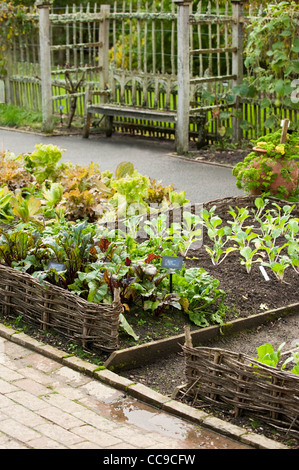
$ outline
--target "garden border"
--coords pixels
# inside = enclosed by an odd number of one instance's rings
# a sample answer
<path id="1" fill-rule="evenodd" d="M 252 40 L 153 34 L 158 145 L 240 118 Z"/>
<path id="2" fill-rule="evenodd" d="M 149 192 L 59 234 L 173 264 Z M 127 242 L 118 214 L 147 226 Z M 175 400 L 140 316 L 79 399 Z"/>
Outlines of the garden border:
<path id="1" fill-rule="evenodd" d="M 53 285 L 46 281 L 40 282 L 30 275 L 0 264 L 1 283 L 0 288 L 0 310 L 6 315 L 21 316 L 45 330 L 49 327 L 63 336 L 75 340 L 85 347 L 92 342 L 92 347 L 110 351 L 115 350 L 118 346 L 119 315 L 124 311 L 117 290 L 115 290 L 113 304 L 97 304 L 89 302 L 60 287 Z"/>
<path id="2" fill-rule="evenodd" d="M 100 370 L 94 365 L 75 356 L 66 353 L 50 345 L 46 345 L 42 343 L 22 332 L 17 331 L 0 323 L 0 337 L 13 342 L 54 360 L 68 367 L 125 393 L 134 398 L 164 411 L 168 413 L 198 424 L 198 425 L 243 443 L 257 449 L 290 449 L 285 445 L 268 438 L 222 420 L 211 415 L 203 411 L 194 409 L 190 406 L 163 395 L 140 383 L 133 382 L 106 369 Z"/>
<path id="3" fill-rule="evenodd" d="M 104 364 L 105 368 L 115 371 L 128 369 L 153 362 L 162 358 L 163 356 L 181 351 L 185 340 L 185 333 L 167 338 L 113 352 Z M 234 320 L 223 324 L 190 331 L 193 343 L 198 345 L 206 343 L 211 340 L 216 340 L 221 337 L 232 335 L 242 331 L 262 325 L 281 317 L 294 314 L 299 311 L 299 303 L 295 303 L 288 306 L 275 309 L 251 316 L 247 318 Z"/>

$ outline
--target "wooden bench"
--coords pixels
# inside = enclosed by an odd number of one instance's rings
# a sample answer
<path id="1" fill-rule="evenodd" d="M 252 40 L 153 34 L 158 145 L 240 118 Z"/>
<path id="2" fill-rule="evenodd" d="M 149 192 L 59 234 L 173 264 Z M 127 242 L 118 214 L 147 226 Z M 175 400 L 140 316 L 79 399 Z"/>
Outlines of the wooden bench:
<path id="1" fill-rule="evenodd" d="M 108 117 L 106 131 L 106 135 L 110 137 L 113 132 L 113 118 L 116 117 L 139 119 L 148 121 L 176 123 L 176 112 L 172 111 L 157 110 L 148 108 L 125 106 L 127 105 L 109 104 L 90 104 L 85 109 L 83 136 L 85 138 L 89 138 L 91 118 L 92 114 L 97 114 Z"/>
<path id="2" fill-rule="evenodd" d="M 99 120 L 101 123 L 105 118 L 105 124 L 103 127 L 108 137 L 112 135 L 114 128 L 114 122 L 115 118 L 128 118 L 134 120 L 141 120 L 147 122 L 151 122 L 158 127 L 158 123 L 167 123 L 174 124 L 172 132 L 176 132 L 176 123 L 177 115 L 176 111 L 169 110 L 170 106 L 171 95 L 177 87 L 176 83 L 171 79 L 148 74 L 141 77 L 131 74 L 118 72 L 110 74 L 110 80 L 111 88 L 108 90 L 99 90 L 89 85 L 86 90 L 84 104 L 84 116 L 83 137 L 88 138 L 90 134 L 90 129 L 93 115 L 101 116 Z M 198 138 L 201 142 L 204 138 L 204 127 L 206 118 L 204 113 L 198 113 L 190 116 L 190 121 L 197 124 L 198 132 Z M 164 99 L 165 109 L 159 109 L 159 93 L 164 93 Z M 149 98 L 149 89 L 153 90 L 152 96 Z M 100 98 L 100 102 L 96 102 L 98 95 Z M 130 90 L 129 97 L 127 90 Z M 123 124 L 118 121 L 117 124 Z"/>

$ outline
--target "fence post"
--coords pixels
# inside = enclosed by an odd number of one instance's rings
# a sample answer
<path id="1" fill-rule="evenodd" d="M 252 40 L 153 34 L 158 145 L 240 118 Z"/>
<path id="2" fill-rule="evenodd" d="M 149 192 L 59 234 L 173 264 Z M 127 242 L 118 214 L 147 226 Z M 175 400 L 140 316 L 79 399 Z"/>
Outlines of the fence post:
<path id="1" fill-rule="evenodd" d="M 99 32 L 99 65 L 100 69 L 99 74 L 100 89 L 104 89 L 109 80 L 109 23 L 110 5 L 101 5 L 100 12 L 102 20 L 100 25 Z"/>
<path id="2" fill-rule="evenodd" d="M 50 30 L 49 9 L 51 4 L 51 0 L 37 0 L 36 4 L 39 9 L 39 28 L 40 50 L 41 87 L 42 103 L 42 112 L 43 130 L 50 133 L 53 129 L 52 104 L 52 95 L 51 72 L 50 40 Z"/>
<path id="3" fill-rule="evenodd" d="M 179 154 L 185 154 L 188 152 L 189 144 L 189 93 L 190 82 L 189 59 L 189 7 L 193 0 L 173 0 L 173 2 L 177 4 L 177 40 L 177 68 L 178 94 L 176 132 L 176 149 Z"/>
<path id="4" fill-rule="evenodd" d="M 99 38 L 98 61 L 100 69 L 99 70 L 99 86 L 101 91 L 107 88 L 109 81 L 109 23 L 110 5 L 103 4 L 100 8 L 100 13 L 102 20 L 100 24 L 99 33 Z M 106 116 L 103 121 L 103 128 L 107 129 L 109 121 L 109 118 Z M 101 103 L 105 103 L 108 99 L 107 95 L 103 94 L 105 95 L 101 95 Z"/>
<path id="5" fill-rule="evenodd" d="M 7 104 L 12 104 L 11 89 L 11 85 L 10 78 L 12 73 L 11 72 L 12 57 L 11 56 L 11 48 L 8 44 L 6 53 L 7 51 L 6 57 L 7 61 L 7 65 L 6 67 L 7 73 L 4 79 L 5 98 L 4 101 Z"/>
<path id="6" fill-rule="evenodd" d="M 236 52 L 232 52 L 232 74 L 237 77 L 234 81 L 234 85 L 242 84 L 243 78 L 243 44 L 244 38 L 243 23 L 243 6 L 244 0 L 232 0 L 232 16 L 233 20 L 232 33 L 232 47 L 236 48 Z M 233 141 L 237 143 L 241 141 L 242 135 L 242 130 L 240 126 L 242 119 L 243 118 L 238 116 L 233 119 Z M 240 98 L 238 95 L 236 98 L 236 111 L 238 115 L 242 112 L 242 106 L 240 102 Z"/>

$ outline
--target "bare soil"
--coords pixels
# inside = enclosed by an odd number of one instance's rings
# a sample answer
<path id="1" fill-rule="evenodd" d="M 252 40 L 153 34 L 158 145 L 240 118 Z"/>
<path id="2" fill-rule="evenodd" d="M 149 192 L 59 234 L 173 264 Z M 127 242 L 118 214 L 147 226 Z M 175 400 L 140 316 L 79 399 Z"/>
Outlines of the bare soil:
<path id="1" fill-rule="evenodd" d="M 246 142 L 242 148 L 228 148 L 230 147 L 222 148 L 216 145 L 210 146 L 206 146 L 199 150 L 193 148 L 191 143 L 190 146 L 190 151 L 187 158 L 200 162 L 211 163 L 219 165 L 223 165 L 231 167 L 235 166 L 238 162 L 243 161 L 246 156 L 252 151 L 252 145 Z"/>

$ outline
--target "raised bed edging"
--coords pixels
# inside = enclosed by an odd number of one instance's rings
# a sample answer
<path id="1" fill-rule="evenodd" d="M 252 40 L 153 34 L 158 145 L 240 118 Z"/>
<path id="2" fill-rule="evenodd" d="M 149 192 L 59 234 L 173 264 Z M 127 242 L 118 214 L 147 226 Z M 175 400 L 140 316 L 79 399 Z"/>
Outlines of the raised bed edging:
<path id="1" fill-rule="evenodd" d="M 182 346 L 185 341 L 185 333 L 167 338 L 113 352 L 104 364 L 105 368 L 116 371 L 128 369 L 151 363 L 170 354 L 182 351 Z M 299 303 L 295 303 L 288 306 L 271 310 L 242 319 L 239 319 L 219 325 L 191 331 L 192 342 L 196 345 L 206 344 L 209 340 L 215 340 L 221 337 L 228 336 L 267 323 L 283 316 L 291 315 L 299 312 Z"/>
<path id="2" fill-rule="evenodd" d="M 75 356 L 70 356 L 64 352 L 52 346 L 42 343 L 22 332 L 17 331 L 0 323 L 0 337 L 13 342 L 52 359 L 70 368 L 102 382 L 127 394 L 141 401 L 171 414 L 198 424 L 199 425 L 258 449 L 289 449 L 285 445 L 253 432 L 248 432 L 247 430 L 213 417 L 203 411 L 194 409 L 190 406 L 163 395 L 142 384 L 133 382 L 114 373 L 106 369 L 100 370 L 92 364 L 81 359 Z"/>
<path id="3" fill-rule="evenodd" d="M 30 275 L 0 264 L 0 310 L 5 315 L 21 316 L 44 330 L 50 328 L 65 337 L 70 338 L 85 347 L 92 343 L 93 349 L 102 349 L 111 352 L 118 347 L 119 314 L 124 310 L 116 291 L 114 301 L 111 305 L 91 303 L 62 288 L 46 282 L 41 283 Z"/>
<path id="4" fill-rule="evenodd" d="M 248 414 L 276 426 L 280 429 L 285 429 L 288 434 L 298 438 L 299 426 L 299 376 L 286 370 L 264 364 L 246 354 L 218 348 L 204 347 L 194 347 L 190 344 L 184 346 L 186 385 L 182 390 L 186 396 L 192 400 L 192 406 L 201 407 L 203 402 L 229 412 L 237 418 L 240 414 Z"/>

